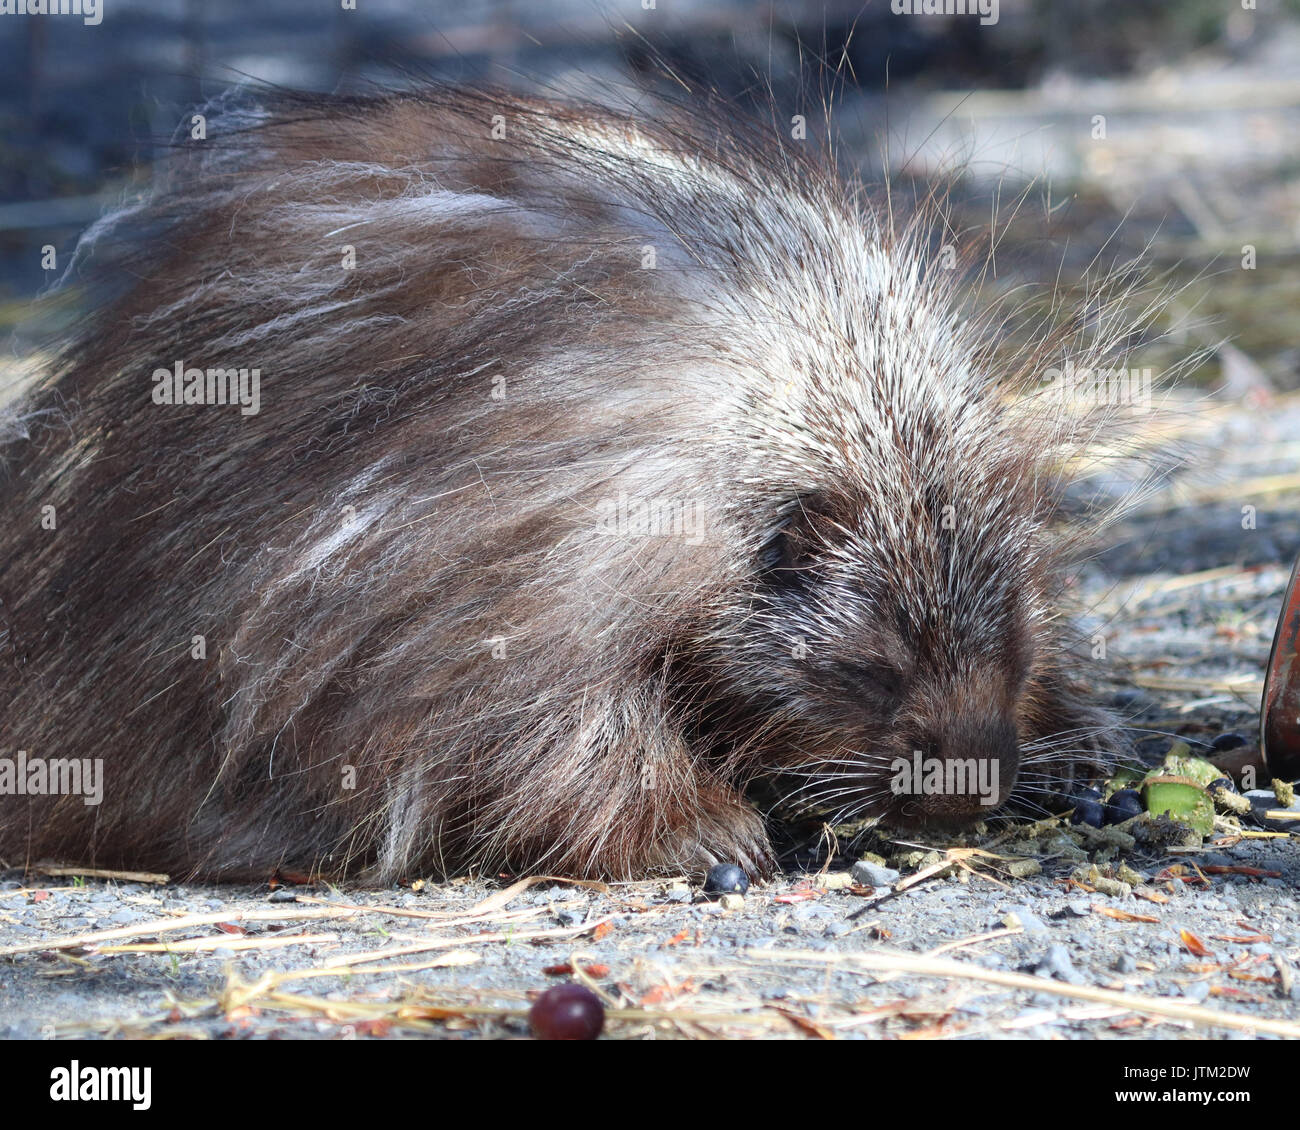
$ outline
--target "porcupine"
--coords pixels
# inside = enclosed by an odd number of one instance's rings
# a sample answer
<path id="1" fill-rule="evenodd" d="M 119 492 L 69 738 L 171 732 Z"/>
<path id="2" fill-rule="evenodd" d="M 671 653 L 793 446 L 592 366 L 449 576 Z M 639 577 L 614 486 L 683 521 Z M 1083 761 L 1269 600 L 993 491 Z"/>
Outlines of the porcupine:
<path id="1" fill-rule="evenodd" d="M 274 96 L 214 119 L 210 139 L 182 147 L 145 200 L 107 217 L 82 238 L 72 276 L 100 305 L 10 419 L 2 458 L 0 756 L 103 758 L 104 798 L 0 796 L 0 856 L 11 863 L 47 858 L 233 880 L 298 869 L 374 880 L 493 866 L 624 878 L 700 869 L 730 859 L 761 875 L 773 867 L 768 829 L 746 792 L 755 781 L 787 781 L 793 794 L 903 826 L 962 827 L 1047 778 L 1067 781 L 1078 758 L 1104 762 L 1120 742 L 1111 718 L 1079 686 L 1058 588 L 1074 539 L 1059 514 L 1077 419 L 1016 397 L 1034 380 L 990 365 L 988 326 L 963 313 L 957 272 L 942 269 L 923 217 L 905 223 L 808 146 L 709 108 L 645 115 L 433 86 L 384 96 Z M 997 771 L 996 796 L 897 790 L 890 768 L 918 753 L 941 765 L 972 758 Z M 261 403 L 225 404 L 217 368 L 258 370 Z"/>

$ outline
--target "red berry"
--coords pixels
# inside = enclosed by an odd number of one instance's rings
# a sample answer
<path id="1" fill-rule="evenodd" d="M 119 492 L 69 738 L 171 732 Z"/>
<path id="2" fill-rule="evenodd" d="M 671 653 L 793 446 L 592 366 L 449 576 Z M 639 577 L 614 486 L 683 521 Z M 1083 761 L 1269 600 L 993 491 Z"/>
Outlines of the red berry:
<path id="1" fill-rule="evenodd" d="M 598 997 L 584 986 L 571 983 L 548 988 L 532 1005 L 529 1016 L 531 1028 L 535 1038 L 549 1040 L 594 1040 L 600 1035 L 604 1024 L 604 1006 Z"/>

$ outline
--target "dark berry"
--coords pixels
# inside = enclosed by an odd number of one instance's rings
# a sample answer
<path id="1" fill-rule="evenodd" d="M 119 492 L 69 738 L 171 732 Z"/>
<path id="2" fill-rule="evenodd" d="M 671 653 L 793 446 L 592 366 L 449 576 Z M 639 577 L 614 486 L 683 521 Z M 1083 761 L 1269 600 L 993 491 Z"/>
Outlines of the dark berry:
<path id="1" fill-rule="evenodd" d="M 1155 736 L 1136 741 L 1134 748 L 1134 754 L 1143 762 L 1154 764 L 1162 760 L 1169 749 L 1171 744 L 1168 737 L 1160 736 Z"/>
<path id="2" fill-rule="evenodd" d="M 703 888 L 705 894 L 715 895 L 732 894 L 745 894 L 749 887 L 749 881 L 744 871 L 738 865 L 729 863 L 719 863 L 710 868 L 706 876 Z"/>
<path id="3" fill-rule="evenodd" d="M 1095 828 L 1099 828 L 1103 825 L 1105 816 L 1105 808 L 1100 801 L 1089 797 L 1077 797 L 1070 819 L 1071 825 L 1086 824 Z"/>
<path id="4" fill-rule="evenodd" d="M 1224 752 L 1244 746 L 1250 743 L 1250 738 L 1240 733 L 1234 732 L 1226 732 L 1217 736 L 1211 743 L 1211 748 L 1217 752 Z"/>
<path id="5" fill-rule="evenodd" d="M 540 995 L 530 1008 L 529 1019 L 531 1030 L 536 1038 L 546 1040 L 594 1040 L 600 1035 L 604 1024 L 604 1006 L 598 997 L 584 986 L 572 982 L 550 988 Z"/>
<path id="6" fill-rule="evenodd" d="M 1125 789 L 1114 792 L 1105 806 L 1105 824 L 1117 824 L 1139 815 L 1145 810 L 1139 793 L 1132 789 Z"/>

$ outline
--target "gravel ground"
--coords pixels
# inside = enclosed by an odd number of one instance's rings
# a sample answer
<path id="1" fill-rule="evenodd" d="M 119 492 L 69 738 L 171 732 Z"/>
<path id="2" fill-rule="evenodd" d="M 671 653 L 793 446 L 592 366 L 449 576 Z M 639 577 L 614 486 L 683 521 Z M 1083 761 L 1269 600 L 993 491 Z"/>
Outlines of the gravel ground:
<path id="1" fill-rule="evenodd" d="M 1199 849 L 1166 854 L 1136 848 L 1119 859 L 1093 855 L 1064 839 L 1027 866 L 967 853 L 950 875 L 939 872 L 881 901 L 893 876 L 851 866 L 854 856 L 810 860 L 728 908 L 679 881 L 584 887 L 552 879 L 455 882 L 377 891 L 304 886 L 275 890 L 0 873 L 0 1035 L 11 1037 L 383 1038 L 525 1036 L 531 994 L 570 977 L 567 965 L 599 989 L 611 1009 L 606 1034 L 623 1038 L 898 1036 L 949 1038 L 1243 1038 L 1300 1034 L 1300 841 L 1226 836 Z M 1088 633 L 1106 636 L 1105 694 L 1122 706 L 1150 750 L 1169 743 L 1155 731 L 1205 741 L 1226 730 L 1254 733 L 1261 676 L 1290 563 L 1300 546 L 1296 485 L 1300 399 L 1288 396 L 1250 409 L 1208 401 L 1187 412 L 1181 431 L 1211 458 L 1158 491 L 1078 580 Z M 1028 852 L 1021 833 L 1003 831 L 984 841 L 1000 857 Z M 118 929 L 126 933 L 96 946 L 71 944 L 77 934 Z M 1118 863 L 1131 867 L 1135 888 L 1116 881 Z M 1255 529 L 1243 529 L 1243 507 L 1253 507 Z M 917 871 L 917 852 L 899 870 Z"/>

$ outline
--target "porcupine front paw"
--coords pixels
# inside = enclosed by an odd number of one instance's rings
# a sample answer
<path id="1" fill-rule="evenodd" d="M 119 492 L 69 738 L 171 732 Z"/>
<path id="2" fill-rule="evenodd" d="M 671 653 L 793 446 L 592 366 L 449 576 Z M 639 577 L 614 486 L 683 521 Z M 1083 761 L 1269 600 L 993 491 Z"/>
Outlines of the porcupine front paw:
<path id="1" fill-rule="evenodd" d="M 681 838 L 674 853 L 680 867 L 692 878 L 700 878 L 716 863 L 733 863 L 739 865 L 753 881 L 765 879 L 775 874 L 776 866 L 770 842 L 762 818 L 746 801 L 737 796 L 710 798 L 695 815 L 697 819 L 683 823 Z"/>

